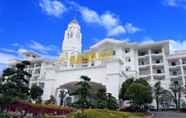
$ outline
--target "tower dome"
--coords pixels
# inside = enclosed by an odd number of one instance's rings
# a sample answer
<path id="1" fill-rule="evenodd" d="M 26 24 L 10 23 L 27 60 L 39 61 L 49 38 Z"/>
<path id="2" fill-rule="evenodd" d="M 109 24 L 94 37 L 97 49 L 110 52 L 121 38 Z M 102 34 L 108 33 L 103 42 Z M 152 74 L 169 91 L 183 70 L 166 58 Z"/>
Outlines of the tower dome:
<path id="1" fill-rule="evenodd" d="M 75 19 L 74 19 L 69 23 L 78 24 L 80 23 Z"/>

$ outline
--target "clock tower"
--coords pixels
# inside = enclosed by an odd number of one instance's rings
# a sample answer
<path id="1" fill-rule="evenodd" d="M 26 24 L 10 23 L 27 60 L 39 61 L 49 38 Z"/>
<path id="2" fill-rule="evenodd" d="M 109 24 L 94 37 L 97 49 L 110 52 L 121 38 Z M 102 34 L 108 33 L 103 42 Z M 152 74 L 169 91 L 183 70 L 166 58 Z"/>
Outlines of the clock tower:
<path id="1" fill-rule="evenodd" d="M 81 53 L 82 49 L 82 35 L 80 30 L 80 26 L 78 22 L 76 20 L 72 20 L 68 26 L 67 30 L 65 31 L 63 43 L 62 47 L 63 53 L 72 53 L 77 54 Z"/>

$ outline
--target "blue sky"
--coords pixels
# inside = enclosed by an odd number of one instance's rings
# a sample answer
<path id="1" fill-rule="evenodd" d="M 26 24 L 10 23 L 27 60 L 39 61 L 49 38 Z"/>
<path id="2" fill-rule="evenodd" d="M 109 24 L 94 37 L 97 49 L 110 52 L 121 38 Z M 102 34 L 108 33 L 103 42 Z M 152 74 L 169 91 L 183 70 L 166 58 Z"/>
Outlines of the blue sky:
<path id="1" fill-rule="evenodd" d="M 45 58 L 54 59 L 60 53 L 64 32 L 69 22 L 74 18 L 78 20 L 81 26 L 81 30 L 83 35 L 83 48 L 86 49 L 91 45 L 105 38 L 113 38 L 126 41 L 144 43 L 170 39 L 171 41 L 171 50 L 186 49 L 186 0 L 0 0 L 0 68 L 2 68 L 12 59 L 21 59 L 20 53 L 28 50 L 39 53 Z"/>

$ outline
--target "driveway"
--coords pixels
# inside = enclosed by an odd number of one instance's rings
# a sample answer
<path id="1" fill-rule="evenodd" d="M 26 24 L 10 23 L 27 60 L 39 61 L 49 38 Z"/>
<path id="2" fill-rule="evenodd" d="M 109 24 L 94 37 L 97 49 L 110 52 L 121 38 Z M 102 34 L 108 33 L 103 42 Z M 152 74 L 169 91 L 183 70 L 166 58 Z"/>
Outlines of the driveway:
<path id="1" fill-rule="evenodd" d="M 152 112 L 154 113 L 154 117 L 152 118 L 186 118 L 186 113 L 182 113 L 170 112 Z"/>

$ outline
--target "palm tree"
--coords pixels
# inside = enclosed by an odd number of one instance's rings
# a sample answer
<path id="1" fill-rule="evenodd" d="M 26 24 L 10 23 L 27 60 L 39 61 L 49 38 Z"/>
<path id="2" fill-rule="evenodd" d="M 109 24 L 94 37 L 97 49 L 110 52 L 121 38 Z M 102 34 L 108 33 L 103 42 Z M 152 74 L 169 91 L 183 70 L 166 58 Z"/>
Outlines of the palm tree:
<path id="1" fill-rule="evenodd" d="M 181 96 L 182 88 L 180 83 L 178 82 L 180 81 L 174 81 L 171 85 L 170 89 L 171 89 L 174 95 L 174 102 L 176 106 L 176 109 L 179 110 L 180 106 Z"/>
<path id="2" fill-rule="evenodd" d="M 171 104 L 173 100 L 173 96 L 171 92 L 172 91 L 167 90 L 163 89 L 165 90 L 162 90 L 159 100 L 159 102 L 164 109 L 170 108 L 169 107 Z"/>
<path id="3" fill-rule="evenodd" d="M 158 82 L 154 85 L 154 91 L 156 103 L 157 108 L 156 106 L 158 112 L 159 110 L 159 100 L 162 90 L 161 86 L 161 82 L 160 81 Z"/>

